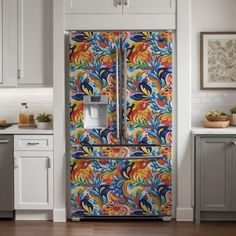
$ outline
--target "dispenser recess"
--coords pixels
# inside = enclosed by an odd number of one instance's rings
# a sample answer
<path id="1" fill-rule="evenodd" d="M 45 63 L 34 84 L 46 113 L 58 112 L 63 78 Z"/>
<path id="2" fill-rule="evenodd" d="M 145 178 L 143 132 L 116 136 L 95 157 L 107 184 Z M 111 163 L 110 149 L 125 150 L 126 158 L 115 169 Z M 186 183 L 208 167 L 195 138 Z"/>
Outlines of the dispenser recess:
<path id="1" fill-rule="evenodd" d="M 95 95 L 91 96 L 84 96 L 84 128 L 92 129 L 97 128 L 107 128 L 108 126 L 108 100 L 107 96 L 103 95 Z"/>

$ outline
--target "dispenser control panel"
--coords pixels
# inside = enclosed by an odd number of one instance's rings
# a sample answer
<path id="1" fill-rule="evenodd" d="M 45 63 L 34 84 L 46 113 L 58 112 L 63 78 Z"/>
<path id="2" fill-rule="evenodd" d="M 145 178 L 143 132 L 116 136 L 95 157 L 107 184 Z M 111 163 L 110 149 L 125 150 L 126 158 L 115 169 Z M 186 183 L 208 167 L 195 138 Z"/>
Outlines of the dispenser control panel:
<path id="1" fill-rule="evenodd" d="M 108 104 L 108 100 L 107 96 L 103 95 L 93 95 L 91 96 L 84 96 L 84 104 Z"/>

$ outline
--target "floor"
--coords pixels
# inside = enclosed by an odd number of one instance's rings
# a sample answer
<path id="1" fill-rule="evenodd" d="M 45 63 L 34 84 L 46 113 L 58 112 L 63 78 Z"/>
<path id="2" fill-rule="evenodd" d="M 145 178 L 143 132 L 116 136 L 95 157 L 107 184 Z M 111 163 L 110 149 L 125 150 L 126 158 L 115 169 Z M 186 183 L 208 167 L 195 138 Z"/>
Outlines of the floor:
<path id="1" fill-rule="evenodd" d="M 236 222 L 204 222 L 199 225 L 195 225 L 194 223 L 170 222 L 162 222 L 158 221 L 144 222 L 138 221 L 126 222 L 128 221 L 120 222 L 116 221 L 110 222 L 99 222 L 91 221 L 75 223 L 71 222 L 65 223 L 39 222 L 22 222 L 0 221 L 0 236 L 202 236 L 219 236 L 230 235 L 232 236 L 236 235 Z"/>

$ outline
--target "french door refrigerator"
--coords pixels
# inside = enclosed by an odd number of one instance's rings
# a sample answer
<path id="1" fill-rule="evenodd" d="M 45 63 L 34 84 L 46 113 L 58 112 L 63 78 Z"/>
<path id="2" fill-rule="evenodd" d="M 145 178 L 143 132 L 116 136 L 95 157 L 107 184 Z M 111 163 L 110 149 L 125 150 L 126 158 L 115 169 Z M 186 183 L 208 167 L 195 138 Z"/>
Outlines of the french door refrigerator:
<path id="1" fill-rule="evenodd" d="M 170 218 L 172 213 L 171 156 L 172 130 L 172 32 L 168 31 L 158 32 L 91 32 L 69 31 L 69 58 L 68 73 L 70 96 L 70 141 L 71 145 L 70 174 L 71 193 L 70 197 L 71 217 L 75 220 L 86 217 L 151 217 Z"/>

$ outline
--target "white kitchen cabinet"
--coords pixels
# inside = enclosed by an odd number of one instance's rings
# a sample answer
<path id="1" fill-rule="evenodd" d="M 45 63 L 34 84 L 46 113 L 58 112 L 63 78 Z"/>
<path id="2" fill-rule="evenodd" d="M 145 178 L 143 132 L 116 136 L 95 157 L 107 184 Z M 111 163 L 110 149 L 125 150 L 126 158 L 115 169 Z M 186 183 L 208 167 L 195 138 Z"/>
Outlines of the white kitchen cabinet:
<path id="1" fill-rule="evenodd" d="M 124 0 L 123 7 L 123 12 L 126 14 L 136 14 L 134 13 L 140 14 L 138 13 L 144 14 L 142 13 L 151 14 L 162 14 L 167 13 L 165 14 L 171 13 L 175 13 L 175 1 L 177 0 Z"/>
<path id="2" fill-rule="evenodd" d="M 15 135 L 14 138 L 14 194 L 15 210 L 49 210 L 53 208 L 53 142 L 53 135 Z"/>
<path id="3" fill-rule="evenodd" d="M 35 85 L 50 86 L 52 83 L 52 0 L 18 0 L 18 59 L 18 70 L 17 68 L 18 85 Z"/>
<path id="4" fill-rule="evenodd" d="M 122 12 L 122 0 L 67 0 L 65 1 L 66 13 L 74 14 L 81 14 L 100 13 L 116 13 L 121 14 Z"/>
<path id="5" fill-rule="evenodd" d="M 15 205 L 15 210 L 23 209 L 38 210 L 49 209 L 53 209 L 53 156 L 52 152 L 34 151 L 17 151 L 14 153 L 15 163 L 14 179 Z"/>
<path id="6" fill-rule="evenodd" d="M 79 29 L 84 31 L 90 29 L 97 30 L 101 30 L 101 28 L 109 30 L 128 30 L 132 29 L 135 30 L 146 29 L 144 30 L 162 29 L 171 30 L 176 29 L 176 0 L 65 0 L 65 30 L 74 30 Z"/>
<path id="7" fill-rule="evenodd" d="M 175 0 L 85 0 L 65 0 L 66 8 L 66 13 L 73 14 L 80 14 L 107 13 L 112 14 L 116 13 L 117 14 L 144 13 L 148 14 L 167 13 L 175 13 Z"/>
<path id="8" fill-rule="evenodd" d="M 3 22 L 4 21 L 0 20 L 0 84 L 4 83 L 3 82 L 3 63 L 2 56 L 1 56 L 3 52 L 3 39 L 2 41 L 3 33 Z M 0 19 L 3 19 L 3 2 L 4 1 L 0 0 Z"/>
<path id="9" fill-rule="evenodd" d="M 0 87 L 4 87 L 17 86 L 17 0 L 0 0 Z"/>

